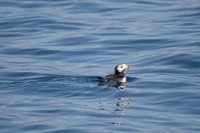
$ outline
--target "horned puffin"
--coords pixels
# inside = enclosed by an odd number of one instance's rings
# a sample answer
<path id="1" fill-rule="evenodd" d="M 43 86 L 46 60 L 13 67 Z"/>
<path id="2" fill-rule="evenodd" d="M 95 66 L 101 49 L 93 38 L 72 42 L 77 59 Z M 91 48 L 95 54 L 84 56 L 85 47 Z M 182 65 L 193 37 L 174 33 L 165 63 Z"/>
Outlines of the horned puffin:
<path id="1" fill-rule="evenodd" d="M 98 77 L 99 79 L 104 81 L 119 82 L 126 82 L 126 78 L 124 73 L 123 72 L 127 70 L 129 70 L 129 66 L 125 64 L 118 64 L 115 68 L 115 74 L 104 76 L 106 77 Z"/>

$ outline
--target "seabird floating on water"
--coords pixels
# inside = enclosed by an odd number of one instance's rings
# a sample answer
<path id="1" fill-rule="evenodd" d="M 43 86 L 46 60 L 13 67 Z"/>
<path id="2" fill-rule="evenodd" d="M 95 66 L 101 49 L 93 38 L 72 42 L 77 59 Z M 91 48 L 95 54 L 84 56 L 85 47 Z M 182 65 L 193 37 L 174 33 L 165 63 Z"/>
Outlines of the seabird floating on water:
<path id="1" fill-rule="evenodd" d="M 115 69 L 115 74 L 111 75 L 108 75 L 104 77 L 98 77 L 99 79 L 104 81 L 119 82 L 126 82 L 126 78 L 123 72 L 127 70 L 129 70 L 129 66 L 125 64 L 120 64 L 116 66 Z"/>

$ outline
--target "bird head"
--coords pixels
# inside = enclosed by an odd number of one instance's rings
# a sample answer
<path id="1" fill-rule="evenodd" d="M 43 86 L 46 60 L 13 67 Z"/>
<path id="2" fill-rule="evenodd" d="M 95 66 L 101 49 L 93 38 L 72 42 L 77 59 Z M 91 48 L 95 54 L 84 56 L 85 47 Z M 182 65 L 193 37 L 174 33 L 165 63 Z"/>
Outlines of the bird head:
<path id="1" fill-rule="evenodd" d="M 115 71 L 122 72 L 128 70 L 129 70 L 129 66 L 125 64 L 120 64 L 115 67 Z"/>

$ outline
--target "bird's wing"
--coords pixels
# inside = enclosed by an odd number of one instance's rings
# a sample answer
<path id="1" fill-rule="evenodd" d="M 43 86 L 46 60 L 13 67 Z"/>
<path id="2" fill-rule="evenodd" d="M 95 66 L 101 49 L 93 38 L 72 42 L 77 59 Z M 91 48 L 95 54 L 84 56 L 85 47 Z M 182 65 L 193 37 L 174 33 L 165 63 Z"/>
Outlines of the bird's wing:
<path id="1" fill-rule="evenodd" d="M 99 79 L 102 79 L 108 81 L 113 81 L 117 79 L 124 78 L 120 75 L 108 75 L 105 77 L 99 77 Z"/>

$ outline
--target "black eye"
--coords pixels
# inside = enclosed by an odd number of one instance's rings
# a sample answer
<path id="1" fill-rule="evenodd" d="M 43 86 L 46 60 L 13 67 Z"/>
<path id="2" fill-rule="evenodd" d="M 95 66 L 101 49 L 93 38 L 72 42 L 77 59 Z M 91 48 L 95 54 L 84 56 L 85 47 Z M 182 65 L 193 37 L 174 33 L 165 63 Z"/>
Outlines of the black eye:
<path id="1" fill-rule="evenodd" d="M 121 67 L 122 68 L 123 68 L 122 64 Z"/>

